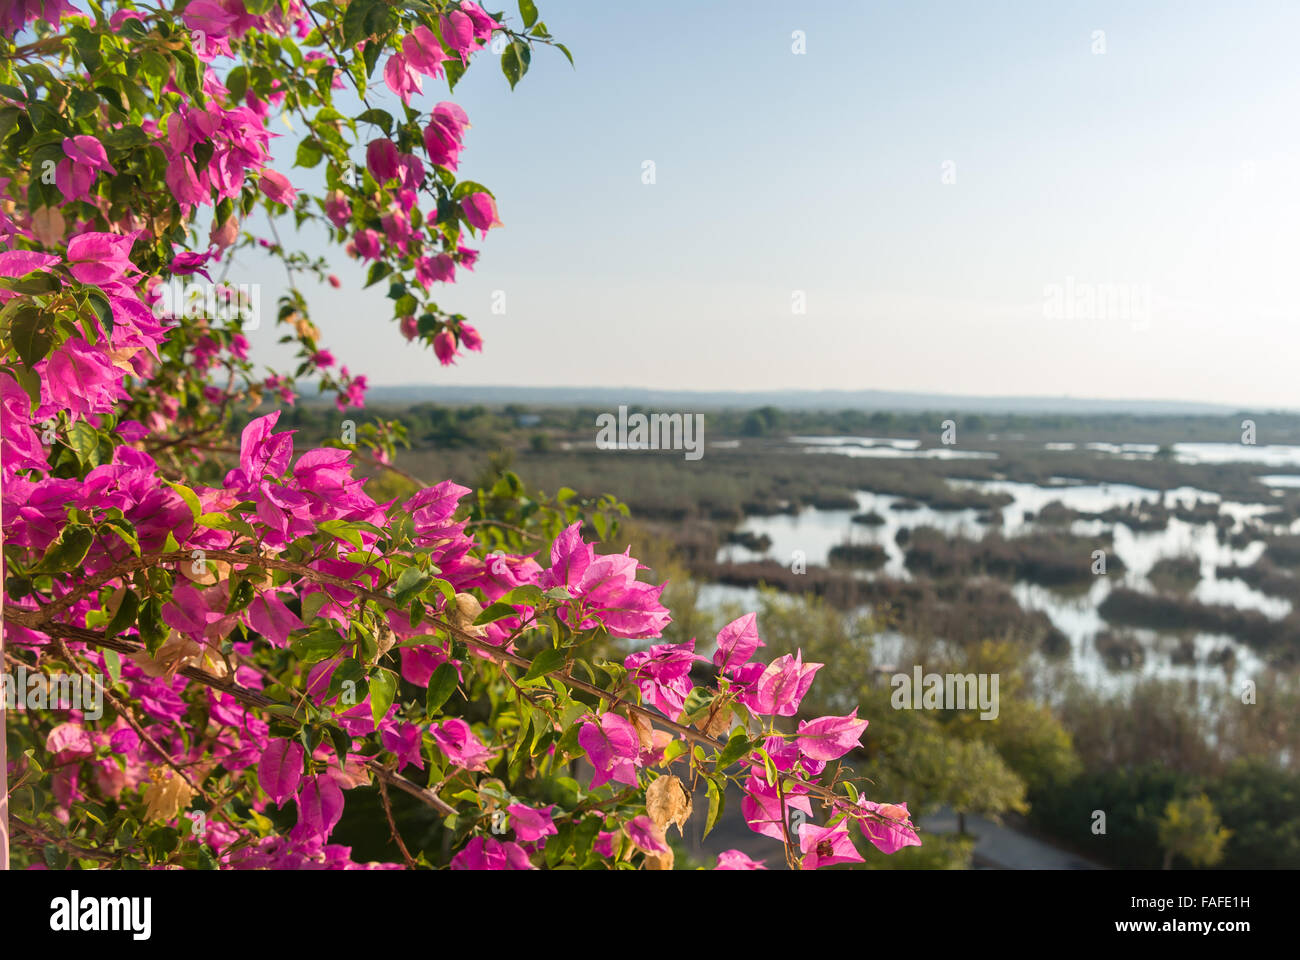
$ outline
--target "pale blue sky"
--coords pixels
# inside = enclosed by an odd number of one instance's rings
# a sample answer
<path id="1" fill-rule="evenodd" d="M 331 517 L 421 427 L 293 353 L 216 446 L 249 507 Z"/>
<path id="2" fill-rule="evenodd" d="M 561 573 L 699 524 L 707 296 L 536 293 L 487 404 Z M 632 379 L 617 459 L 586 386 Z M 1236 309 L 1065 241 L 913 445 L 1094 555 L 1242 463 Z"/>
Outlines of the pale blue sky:
<path id="1" fill-rule="evenodd" d="M 1201 399 L 1246 405 L 1300 406 L 1300 304 L 1295 291 L 1300 237 L 1300 2 L 1122 2 L 707 2 L 599 3 L 594 0 L 537 0 L 545 23 L 575 53 L 576 71 L 556 51 L 537 50 L 531 72 L 512 94 L 494 62 L 477 63 L 454 93 L 473 123 L 459 173 L 493 187 L 505 226 L 483 242 L 480 264 L 441 296 L 443 308 L 467 314 L 485 336 L 485 350 L 448 369 L 398 336 L 381 288 L 361 292 L 362 270 L 337 253 L 344 291 L 320 290 L 312 306 L 327 345 L 376 384 L 628 385 L 688 389 L 880 389 L 979 394 Z M 1067 283 L 1122 286 L 1139 298 L 1129 310 L 1087 320 L 1044 317 L 1046 288 Z M 280 276 L 250 263 L 243 269 L 273 300 Z M 423 108 L 448 97 L 445 87 L 427 83 Z M 493 290 L 506 293 L 506 315 L 489 313 Z M 806 292 L 807 314 L 792 314 L 792 294 Z M 641 183 L 645 160 L 656 163 L 656 184 Z M 795 30 L 806 34 L 806 54 L 791 52 Z M 1104 31 L 1105 54 L 1093 53 L 1097 30 Z"/>

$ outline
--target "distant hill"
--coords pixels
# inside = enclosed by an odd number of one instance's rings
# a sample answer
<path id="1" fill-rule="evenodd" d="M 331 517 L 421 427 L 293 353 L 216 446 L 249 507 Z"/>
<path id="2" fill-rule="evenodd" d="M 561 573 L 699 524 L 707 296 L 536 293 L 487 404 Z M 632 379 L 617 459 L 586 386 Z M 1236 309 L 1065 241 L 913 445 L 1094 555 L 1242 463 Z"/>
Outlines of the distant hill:
<path id="1" fill-rule="evenodd" d="M 676 411 L 715 409 L 748 409 L 765 406 L 787 409 L 922 411 L 945 411 L 979 413 L 1048 413 L 1162 415 L 1226 415 L 1245 409 L 1226 405 L 1176 400 L 1122 400 L 1064 397 L 990 397 L 867 390 L 712 392 L 599 387 L 448 386 L 373 386 L 368 392 L 369 404 L 401 406 L 417 403 L 432 403 L 449 406 L 518 404 L 528 406 L 594 407 L 615 410 L 621 404 Z"/>

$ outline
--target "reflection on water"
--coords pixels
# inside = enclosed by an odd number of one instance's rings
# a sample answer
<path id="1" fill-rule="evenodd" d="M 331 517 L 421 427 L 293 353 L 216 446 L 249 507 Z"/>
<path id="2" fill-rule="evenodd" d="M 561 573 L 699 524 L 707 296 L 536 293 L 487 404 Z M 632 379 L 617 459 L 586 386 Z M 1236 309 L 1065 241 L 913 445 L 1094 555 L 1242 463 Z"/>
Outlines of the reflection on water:
<path id="1" fill-rule="evenodd" d="M 1141 644 L 1142 661 L 1131 670 L 1116 671 L 1096 649 L 1095 637 L 1110 628 L 1097 611 L 1109 591 L 1118 585 L 1145 592 L 1156 591 L 1148 576 L 1158 560 L 1189 555 L 1198 558 L 1200 578 L 1188 595 L 1196 601 L 1258 611 L 1277 620 L 1291 613 L 1291 602 L 1267 595 L 1234 578 L 1218 578 L 1218 567 L 1254 565 L 1265 547 L 1259 540 L 1238 549 L 1220 541 L 1214 522 L 1194 522 L 1171 517 L 1164 530 L 1133 530 L 1122 521 L 1075 520 L 1069 531 L 1082 537 L 1112 533 L 1112 549 L 1126 567 L 1120 575 L 1097 579 L 1085 592 L 1067 593 L 1026 582 L 1014 583 L 1013 594 L 1024 609 L 1042 611 L 1071 642 L 1067 662 L 1088 684 L 1115 690 L 1151 676 L 1221 683 L 1235 670 L 1255 673 L 1263 664 L 1250 648 L 1230 637 L 1188 632 L 1176 635 L 1147 630 L 1122 630 Z M 949 480 L 953 486 L 1009 494 L 1014 501 L 992 515 L 972 509 L 941 512 L 894 495 L 859 491 L 857 511 L 804 508 L 799 514 L 746 518 L 739 530 L 771 539 L 771 546 L 761 553 L 733 544 L 719 549 L 718 560 L 725 563 L 769 559 L 787 566 L 800 552 L 808 565 L 826 565 L 830 549 L 842 543 L 878 544 L 888 557 L 881 571 L 861 575 L 911 579 L 897 536 L 900 530 L 931 526 L 949 535 L 978 539 L 993 529 L 1012 537 L 1038 528 L 1032 518 L 1053 500 L 1082 513 L 1099 513 L 1140 504 L 1189 507 L 1214 502 L 1236 530 L 1268 509 L 1267 505 L 1224 502 L 1217 493 L 1186 487 L 1163 491 L 1122 484 L 1086 484 L 1054 478 L 1059 482 L 1042 486 L 1020 482 Z M 700 589 L 701 605 L 713 608 L 730 601 L 755 610 L 759 593 L 754 589 L 709 585 Z M 1227 648 L 1236 658 L 1226 670 L 1211 660 Z M 872 525 L 852 522 L 854 514 L 874 514 Z M 828 438 L 842 447 L 865 438 Z M 901 637 L 893 637 L 895 657 Z M 888 659 L 889 648 L 878 651 Z"/>
<path id="2" fill-rule="evenodd" d="M 1195 464 L 1212 464 L 1236 462 L 1259 463 L 1271 466 L 1300 466 L 1300 445 L 1262 445 L 1235 443 L 1199 443 L 1178 443 L 1173 445 L 1175 459 L 1182 463 Z"/>
<path id="3" fill-rule="evenodd" d="M 950 460 L 961 459 L 998 459 L 998 454 L 985 451 L 960 450 L 950 446 L 920 449 L 920 440 L 841 436 L 827 437 L 791 436 L 789 441 L 810 446 L 809 453 L 828 453 L 861 458 L 916 459 Z"/>

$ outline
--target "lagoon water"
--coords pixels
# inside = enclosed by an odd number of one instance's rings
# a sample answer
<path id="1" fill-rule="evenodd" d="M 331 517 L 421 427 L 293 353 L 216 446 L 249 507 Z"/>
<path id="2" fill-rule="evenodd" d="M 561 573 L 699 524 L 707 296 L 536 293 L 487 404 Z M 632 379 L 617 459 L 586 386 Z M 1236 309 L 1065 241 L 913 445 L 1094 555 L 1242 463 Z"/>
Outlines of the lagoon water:
<path id="1" fill-rule="evenodd" d="M 1148 578 L 1153 565 L 1162 558 L 1193 555 L 1199 559 L 1201 578 L 1189 595 L 1200 602 L 1257 610 L 1276 620 L 1292 612 L 1288 600 L 1266 595 L 1235 578 L 1218 578 L 1217 566 L 1254 564 L 1265 547 L 1261 540 L 1236 549 L 1220 541 L 1213 522 L 1195 523 L 1171 517 L 1164 531 L 1134 531 L 1122 522 L 1076 521 L 1069 526 L 1072 533 L 1095 536 L 1107 530 L 1113 535 L 1113 552 L 1125 565 L 1121 574 L 1098 578 L 1087 590 L 1064 591 L 1026 582 L 1015 583 L 1011 590 L 1024 609 L 1043 611 L 1070 642 L 1067 665 L 1088 684 L 1116 690 L 1147 676 L 1194 679 L 1217 689 L 1235 677 L 1254 675 L 1264 664 L 1250 648 L 1230 637 L 1200 633 L 1176 635 L 1149 630 L 1125 629 L 1143 646 L 1142 664 L 1123 672 L 1110 668 L 1094 646 L 1094 637 L 1109 627 L 1097 611 L 1106 596 L 1117 584 L 1141 591 L 1156 590 Z M 991 529 L 1012 537 L 1038 528 L 1031 518 L 1053 500 L 1082 512 L 1097 513 L 1141 503 L 1191 506 L 1198 502 L 1216 502 L 1235 530 L 1269 509 L 1267 505 L 1224 502 L 1217 493 L 1186 487 L 1164 491 L 1119 484 L 1086 484 L 1056 478 L 1057 482 L 1044 486 L 1006 481 L 948 480 L 953 486 L 1006 493 L 1014 499 L 989 523 L 975 510 L 937 511 L 925 505 L 903 510 L 893 509 L 904 497 L 859 491 L 857 510 L 803 509 L 799 514 L 746 518 L 739 530 L 771 538 L 769 549 L 758 553 L 738 545 L 725 545 L 718 553 L 719 563 L 771 559 L 788 566 L 796 551 L 802 551 L 808 565 L 825 565 L 831 548 L 842 543 L 879 544 L 887 555 L 880 571 L 860 573 L 864 577 L 911 578 L 895 536 L 901 528 L 935 527 L 948 535 L 978 539 Z M 727 602 L 741 602 L 755 609 L 758 591 L 711 584 L 700 591 L 701 604 L 715 607 Z M 1174 662 L 1182 640 L 1189 638 L 1196 652 L 1194 663 Z M 1209 663 L 1210 655 L 1227 647 L 1236 658 L 1229 668 Z M 875 527 L 851 522 L 852 515 L 875 511 L 885 522 Z M 877 656 L 888 657 L 891 642 L 896 648 L 900 638 L 884 635 Z M 894 449 L 898 447 L 857 448 L 838 442 L 828 445 L 837 452 L 849 453 L 849 449 Z"/>

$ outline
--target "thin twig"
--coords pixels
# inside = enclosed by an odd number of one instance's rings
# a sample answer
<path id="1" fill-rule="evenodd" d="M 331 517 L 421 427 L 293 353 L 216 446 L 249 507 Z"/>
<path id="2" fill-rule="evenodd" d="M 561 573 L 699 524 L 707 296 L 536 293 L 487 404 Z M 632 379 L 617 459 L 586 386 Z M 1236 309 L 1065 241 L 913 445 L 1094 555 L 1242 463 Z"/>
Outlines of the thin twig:
<path id="1" fill-rule="evenodd" d="M 388 793 L 386 781 L 380 776 L 378 783 L 381 799 L 392 837 L 398 847 L 406 865 L 410 869 L 415 869 L 415 862 L 405 844 L 396 823 L 394 818 Z"/>

